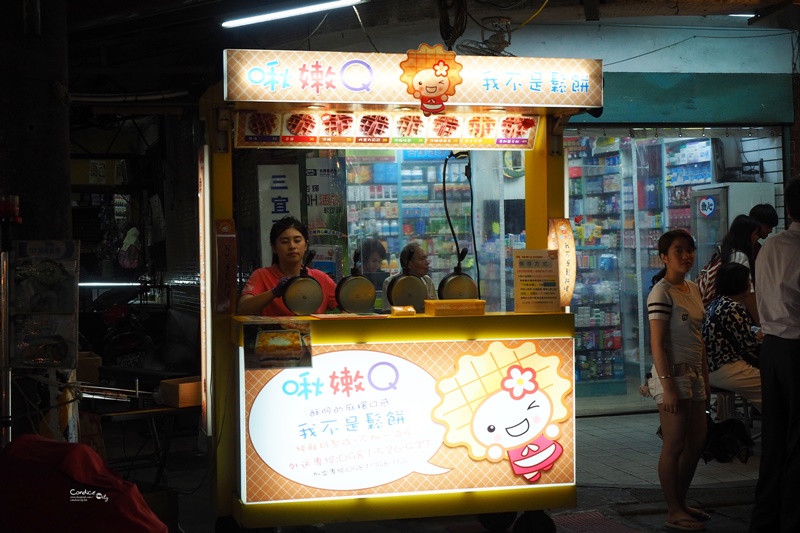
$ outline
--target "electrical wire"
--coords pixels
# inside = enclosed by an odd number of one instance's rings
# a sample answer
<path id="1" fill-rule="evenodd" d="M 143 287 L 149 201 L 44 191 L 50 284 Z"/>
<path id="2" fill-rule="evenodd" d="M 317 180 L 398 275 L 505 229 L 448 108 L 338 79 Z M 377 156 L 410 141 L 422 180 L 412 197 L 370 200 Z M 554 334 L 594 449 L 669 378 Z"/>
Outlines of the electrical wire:
<path id="1" fill-rule="evenodd" d="M 298 49 L 311 39 L 311 38 L 320 28 L 325 21 L 328 15 L 327 11 L 322 19 L 314 29 L 305 39 L 295 46 L 295 49 Z"/>
<path id="2" fill-rule="evenodd" d="M 518 30 L 526 25 L 530 22 L 537 16 L 538 16 L 547 5 L 549 2 L 549 0 L 545 0 L 544 2 L 538 10 L 519 26 L 509 31 L 513 32 Z"/>
<path id="3" fill-rule="evenodd" d="M 358 10 L 356 6 L 352 6 L 358 20 L 360 26 L 365 36 L 376 52 L 381 53 L 375 45 L 370 36 L 367 32 L 364 26 Z"/>
<path id="4" fill-rule="evenodd" d="M 511 5 L 506 6 L 499 4 L 495 2 L 484 0 L 476 0 L 476 3 L 480 4 L 489 5 L 497 8 L 502 10 L 506 10 L 513 9 L 519 6 L 528 1 L 529 0 L 521 0 Z"/>
<path id="5" fill-rule="evenodd" d="M 792 32 L 783 32 L 785 33 L 780 33 L 765 35 L 741 36 L 734 37 L 720 36 L 719 37 L 694 35 L 681 40 L 640 54 L 616 61 L 603 63 L 605 67 L 618 64 L 652 54 L 666 49 L 671 48 L 691 40 L 698 39 L 746 39 L 769 38 L 784 35 L 787 33 L 794 33 Z"/>
<path id="6" fill-rule="evenodd" d="M 466 29 L 467 21 L 467 17 L 466 0 L 438 0 L 439 6 L 440 34 L 444 42 L 447 46 L 448 50 L 452 50 L 453 46 L 457 39 L 461 37 Z M 454 8 L 454 20 L 451 24 L 449 12 L 449 8 Z"/>
<path id="7" fill-rule="evenodd" d="M 474 197 L 472 183 L 472 175 L 470 165 L 468 162 L 465 172 L 469 185 L 470 203 L 470 224 L 473 249 L 473 254 L 475 258 L 476 278 L 477 295 L 479 300 L 481 299 L 480 278 L 480 273 L 478 251 L 476 240 L 476 234 L 474 220 Z"/>
<path id="8" fill-rule="evenodd" d="M 446 174 L 448 161 L 453 154 L 452 151 L 444 160 L 442 176 L 443 196 L 443 202 L 445 213 L 446 218 L 449 225 L 456 248 L 456 252 L 457 258 L 460 253 L 460 249 L 456 233 L 449 214 L 448 206 L 447 202 L 446 185 Z"/>

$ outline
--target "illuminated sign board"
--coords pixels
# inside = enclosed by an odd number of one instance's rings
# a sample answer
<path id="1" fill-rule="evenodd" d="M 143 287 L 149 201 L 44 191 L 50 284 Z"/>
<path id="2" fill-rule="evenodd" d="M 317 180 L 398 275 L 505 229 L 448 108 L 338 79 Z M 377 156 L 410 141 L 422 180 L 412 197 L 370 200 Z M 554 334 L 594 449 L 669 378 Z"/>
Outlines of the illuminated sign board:
<path id="1" fill-rule="evenodd" d="M 554 487 L 575 485 L 575 435 L 572 387 L 573 338 L 540 338 L 462 341 L 397 342 L 324 345 L 313 344 L 312 367 L 243 370 L 244 417 L 242 421 L 240 496 L 244 503 L 273 503 L 395 496 L 508 490 L 542 492 Z"/>
<path id="2" fill-rule="evenodd" d="M 473 56 L 457 56 L 438 45 L 432 47 L 424 44 L 417 50 L 410 50 L 405 54 L 381 54 L 305 51 L 243 50 L 224 50 L 224 96 L 227 101 L 252 102 L 298 102 L 327 104 L 373 104 L 410 106 L 435 115 L 443 111 L 440 107 L 465 106 L 492 106 L 532 108 L 553 107 L 602 107 L 602 64 L 601 60 L 585 59 Z M 428 92 L 415 90 L 419 86 L 433 88 Z M 426 94 L 430 94 L 429 103 L 425 101 Z"/>

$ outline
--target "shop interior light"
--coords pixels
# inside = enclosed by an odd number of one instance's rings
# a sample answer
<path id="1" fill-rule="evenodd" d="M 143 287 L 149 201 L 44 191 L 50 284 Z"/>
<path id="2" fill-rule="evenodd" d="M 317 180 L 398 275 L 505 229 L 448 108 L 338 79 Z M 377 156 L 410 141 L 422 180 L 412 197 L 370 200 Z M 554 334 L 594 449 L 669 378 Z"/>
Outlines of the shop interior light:
<path id="1" fill-rule="evenodd" d="M 282 19 L 323 11 L 359 5 L 370 1 L 368 0 L 336 0 L 325 2 L 316 2 L 300 7 L 291 7 L 287 4 L 282 4 L 281 7 L 277 7 L 270 11 L 265 13 L 228 20 L 222 23 L 222 26 L 226 28 L 232 28 Z"/>

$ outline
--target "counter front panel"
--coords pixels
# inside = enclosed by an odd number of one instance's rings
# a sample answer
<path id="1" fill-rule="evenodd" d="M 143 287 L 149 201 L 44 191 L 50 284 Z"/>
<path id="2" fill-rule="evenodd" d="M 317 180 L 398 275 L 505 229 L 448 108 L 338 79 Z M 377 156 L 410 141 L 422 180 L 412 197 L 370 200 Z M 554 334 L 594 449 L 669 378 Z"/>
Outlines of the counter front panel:
<path id="1" fill-rule="evenodd" d="M 240 375 L 241 394 L 240 445 L 241 458 L 240 497 L 246 507 L 262 507 L 274 524 L 307 523 L 310 517 L 296 506 L 315 502 L 310 512 L 322 512 L 318 519 L 354 520 L 376 518 L 364 507 L 365 501 L 384 507 L 379 517 L 386 517 L 386 503 L 395 509 L 392 516 L 437 515 L 477 512 L 476 503 L 485 495 L 492 511 L 508 510 L 537 509 L 571 505 L 575 495 L 575 444 L 571 315 L 511 315 L 503 316 L 360 320 L 310 320 L 308 340 L 312 365 L 289 368 L 246 368 Z M 343 338 L 359 339 L 366 328 L 387 341 L 343 342 Z M 463 328 L 471 323 L 472 340 L 453 340 L 453 332 Z M 442 331 L 442 340 L 412 333 L 433 327 Z M 241 322 L 242 327 L 275 327 L 266 320 Z M 441 502 L 422 511 L 419 498 Z M 346 515 L 355 511 L 343 503 L 359 500 L 358 516 Z M 325 501 L 340 503 L 335 508 L 318 505 Z M 328 335 L 332 322 L 336 322 L 336 335 Z"/>

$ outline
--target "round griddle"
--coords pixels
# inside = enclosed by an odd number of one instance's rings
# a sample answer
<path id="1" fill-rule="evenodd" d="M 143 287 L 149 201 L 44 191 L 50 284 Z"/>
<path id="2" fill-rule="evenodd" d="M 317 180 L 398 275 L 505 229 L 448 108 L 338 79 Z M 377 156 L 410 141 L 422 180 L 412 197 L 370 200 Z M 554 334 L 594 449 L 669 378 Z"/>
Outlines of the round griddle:
<path id="1" fill-rule="evenodd" d="M 438 288 L 438 293 L 439 299 L 476 299 L 478 296 L 477 286 L 473 279 L 468 275 L 460 272 L 453 272 L 444 277 L 441 281 Z"/>
<path id="2" fill-rule="evenodd" d="M 390 305 L 395 306 L 413 306 L 418 313 L 424 313 L 424 300 L 427 299 L 427 286 L 422 278 L 412 274 L 401 274 L 391 280 L 387 289 L 387 295 Z"/>
<path id="3" fill-rule="evenodd" d="M 295 276 L 288 281 L 283 298 L 284 303 L 288 309 L 296 315 L 309 315 L 318 311 L 323 302 L 324 296 L 321 286 L 317 280 L 309 276 Z"/>
<path id="4" fill-rule="evenodd" d="M 359 275 L 352 275 L 344 278 L 337 284 L 336 291 L 336 298 L 340 308 L 345 312 L 354 313 L 366 313 L 374 311 L 374 307 L 376 296 L 376 289 L 372 282 L 366 277 Z"/>

